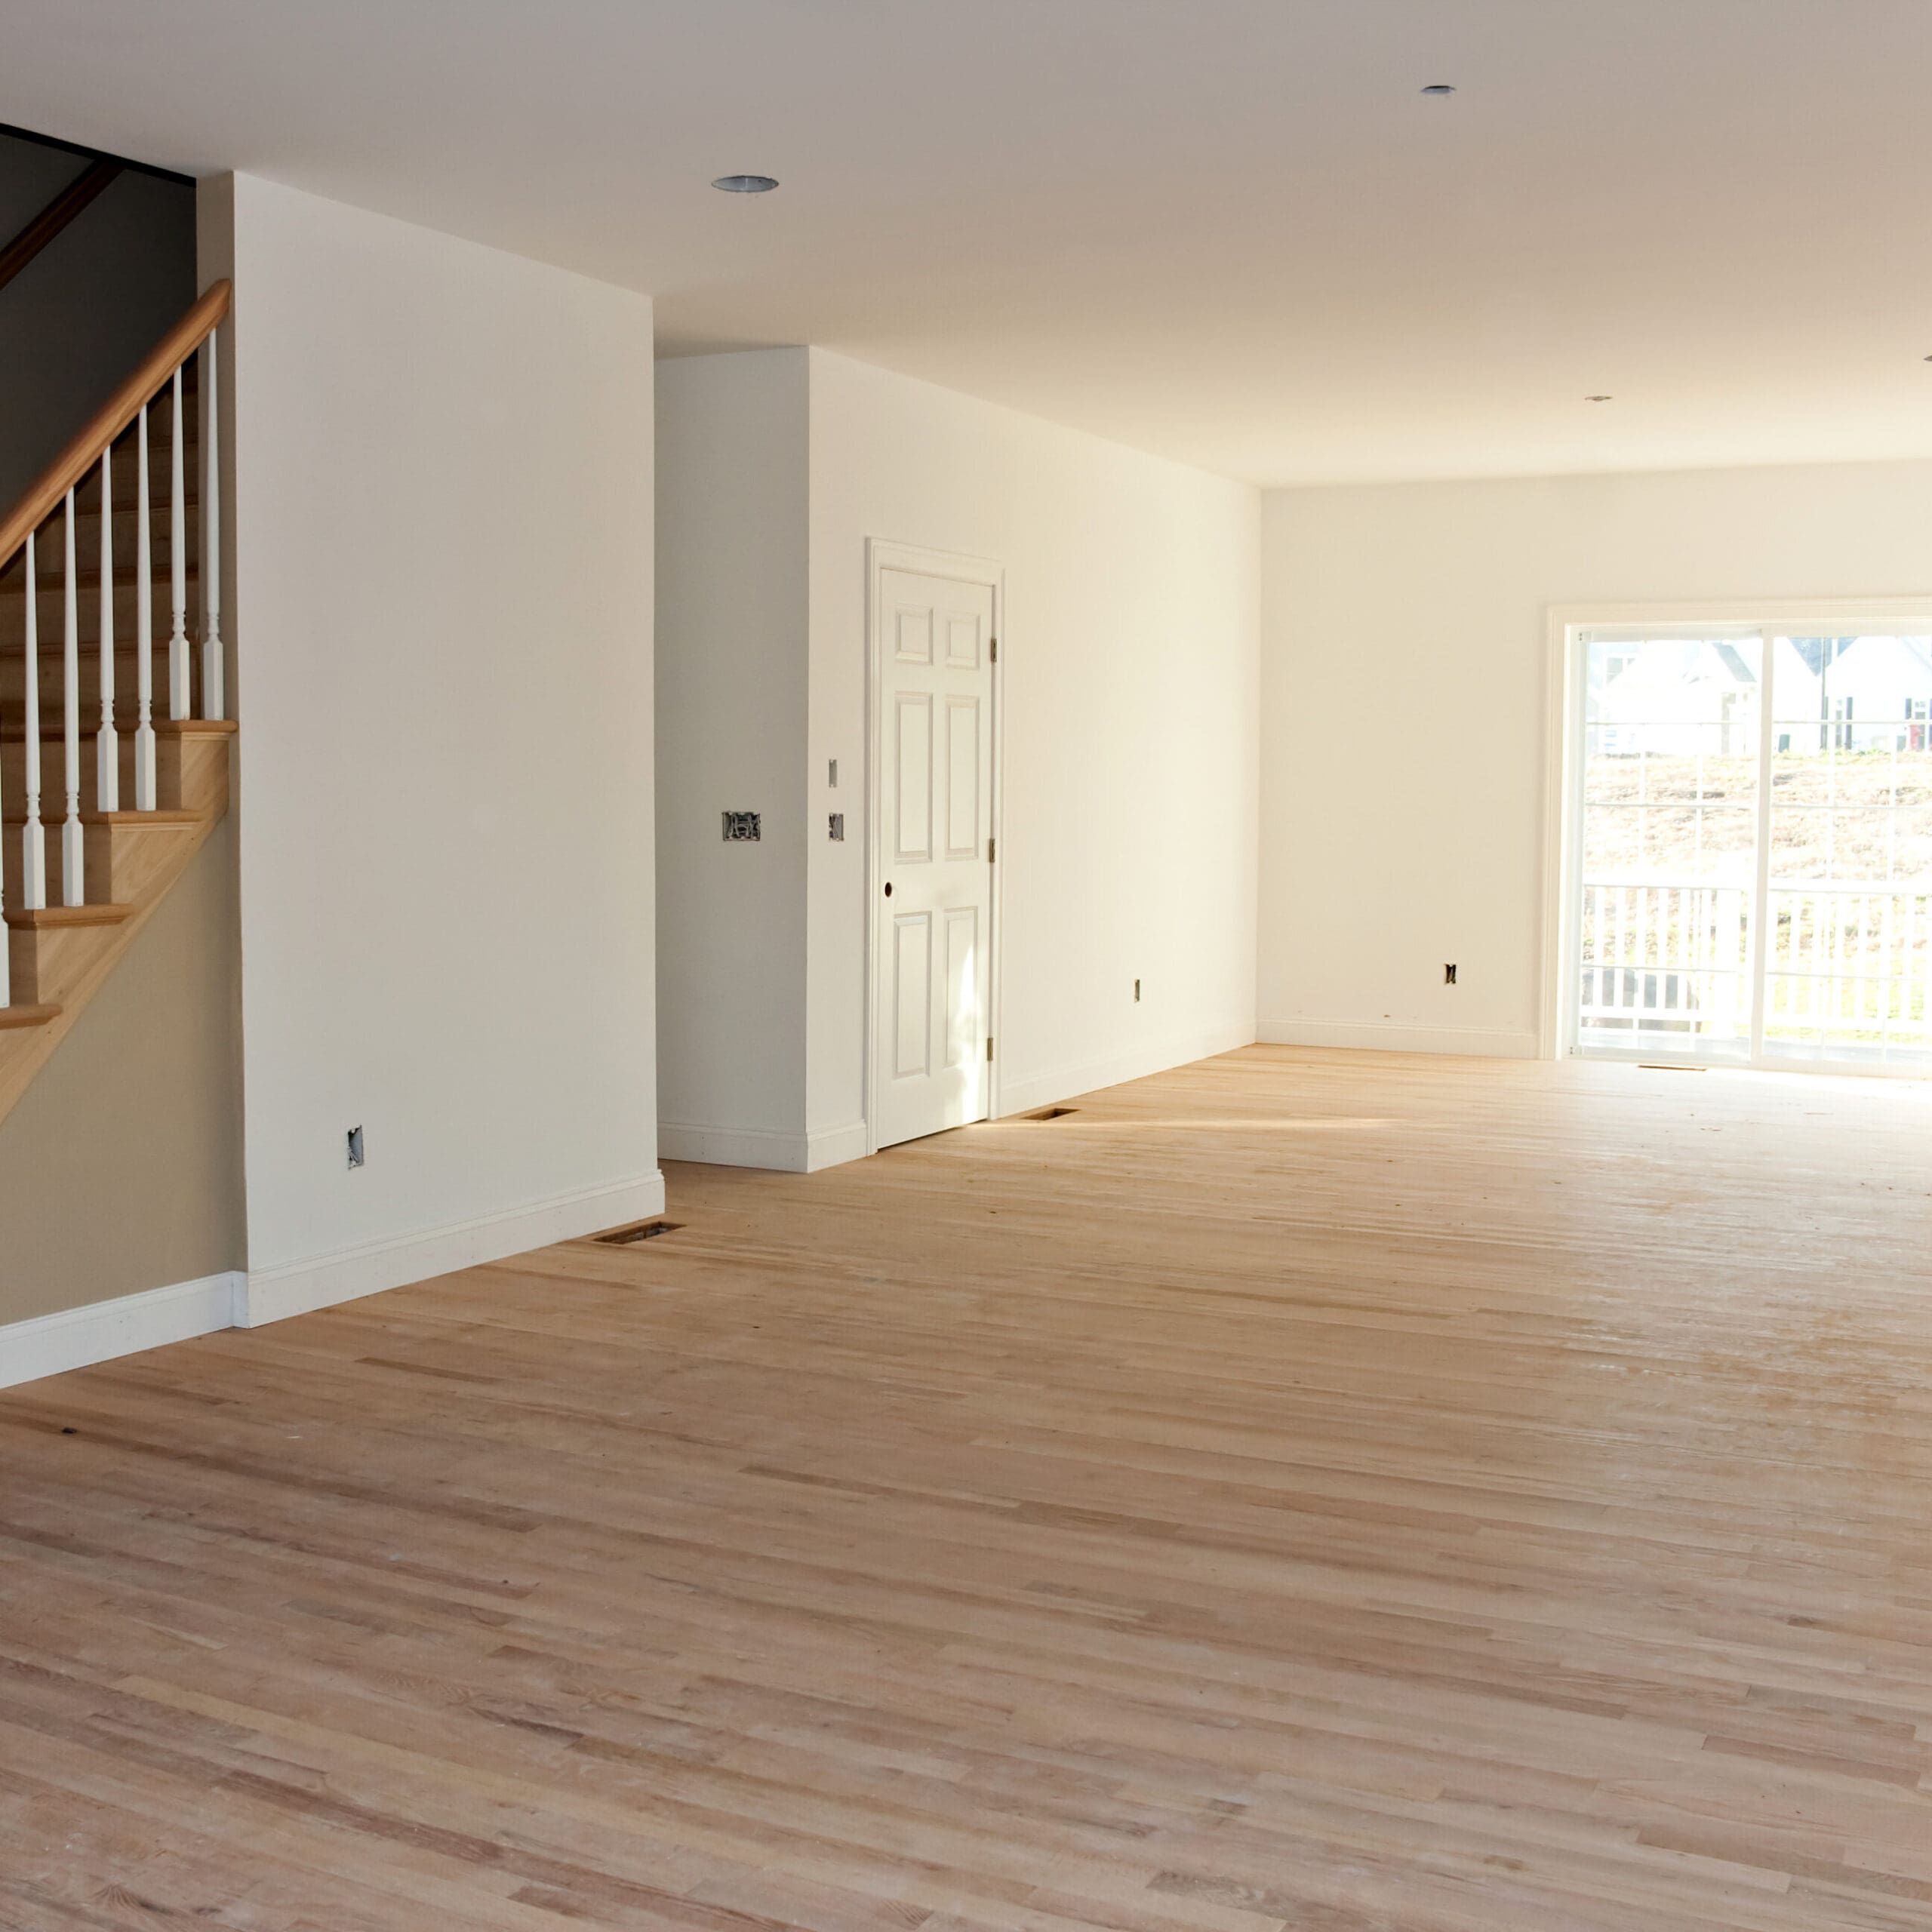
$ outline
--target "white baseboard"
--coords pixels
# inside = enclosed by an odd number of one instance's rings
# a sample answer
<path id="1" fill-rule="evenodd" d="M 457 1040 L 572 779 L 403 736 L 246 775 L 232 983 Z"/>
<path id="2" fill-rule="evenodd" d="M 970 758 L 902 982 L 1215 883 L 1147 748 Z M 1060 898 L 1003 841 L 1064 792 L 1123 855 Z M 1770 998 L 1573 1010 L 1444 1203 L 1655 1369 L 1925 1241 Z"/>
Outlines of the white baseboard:
<path id="1" fill-rule="evenodd" d="M 1536 1058 L 1540 1052 L 1537 1032 L 1505 1029 L 1425 1026 L 1389 1023 L 1294 1020 L 1260 1022 L 1257 1035 L 1263 1043 L 1487 1057 Z"/>
<path id="2" fill-rule="evenodd" d="M 814 1131 L 808 1138 L 804 1171 L 815 1172 L 866 1156 L 869 1150 L 867 1123 L 862 1119 L 838 1128 Z"/>
<path id="3" fill-rule="evenodd" d="M 577 1192 L 474 1220 L 249 1274 L 231 1272 L 129 1295 L 0 1327 L 0 1389 L 235 1327 L 253 1327 L 663 1213 L 666 1200 L 663 1175 L 655 1171 L 648 1177 Z"/>
<path id="4" fill-rule="evenodd" d="M 864 1156 L 868 1152 L 866 1124 L 863 1120 L 838 1128 L 797 1134 L 660 1121 L 659 1129 L 660 1158 L 785 1172 L 811 1173 Z"/>
<path id="5" fill-rule="evenodd" d="M 662 1121 L 659 1124 L 660 1158 L 700 1163 L 791 1172 L 807 1172 L 810 1149 L 806 1135 Z"/>
<path id="6" fill-rule="evenodd" d="M 1094 1060 L 1066 1064 L 1042 1072 L 1001 1078 L 998 1108 L 1002 1116 L 1023 1112 L 1254 1044 L 1257 1036 L 1253 1021 L 1246 1019 L 1142 1045 Z"/>
<path id="7" fill-rule="evenodd" d="M 647 1176 L 574 1192 L 477 1219 L 251 1272 L 238 1300 L 236 1325 L 254 1327 L 518 1254 L 663 1213 L 666 1196 L 663 1174 L 655 1171 Z"/>
<path id="8" fill-rule="evenodd" d="M 0 1327 L 0 1388 L 9 1387 L 232 1327 L 245 1278 L 239 1272 L 230 1272 L 128 1295 Z"/>

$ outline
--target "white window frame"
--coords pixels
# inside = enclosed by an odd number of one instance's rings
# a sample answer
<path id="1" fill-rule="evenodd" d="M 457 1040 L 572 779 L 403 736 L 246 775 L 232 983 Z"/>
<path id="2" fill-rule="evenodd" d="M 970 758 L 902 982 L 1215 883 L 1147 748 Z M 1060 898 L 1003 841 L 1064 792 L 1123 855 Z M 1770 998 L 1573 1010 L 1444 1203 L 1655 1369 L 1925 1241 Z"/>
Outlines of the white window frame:
<path id="1" fill-rule="evenodd" d="M 1767 719 L 1772 701 L 1770 637 L 1913 626 L 1921 634 L 1932 632 L 1932 592 L 1905 596 L 1552 605 L 1546 608 L 1546 727 L 1539 1051 L 1546 1060 L 1580 1057 L 1577 1032 L 1580 896 L 1574 889 L 1580 871 L 1583 820 L 1583 713 L 1587 686 L 1582 658 L 1584 634 L 1605 631 L 1761 633 L 1766 638 L 1761 697 Z M 1762 1057 L 1764 958 L 1761 943 L 1756 947 L 1753 1037 L 1750 1056 L 1715 1063 L 1777 1072 L 1924 1079 L 1924 1069 L 1818 1065 Z M 1627 1057 L 1599 1048 L 1589 1057 L 1700 1066 L 1714 1063 L 1708 1055 L 1633 1050 Z M 1759 904 L 1770 855 L 1766 825 L 1770 801 L 1761 798 L 1758 841 Z"/>

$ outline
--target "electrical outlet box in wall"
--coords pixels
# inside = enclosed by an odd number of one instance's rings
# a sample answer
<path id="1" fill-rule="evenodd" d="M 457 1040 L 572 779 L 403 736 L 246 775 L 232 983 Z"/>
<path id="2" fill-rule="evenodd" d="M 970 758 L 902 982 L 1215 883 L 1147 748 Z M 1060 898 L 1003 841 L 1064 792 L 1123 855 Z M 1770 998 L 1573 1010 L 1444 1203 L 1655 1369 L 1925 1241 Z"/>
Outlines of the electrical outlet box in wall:
<path id="1" fill-rule="evenodd" d="M 761 839 L 761 814 L 757 811 L 726 810 L 722 814 L 724 840 L 727 842 L 757 842 Z"/>
<path id="2" fill-rule="evenodd" d="M 841 813 L 834 813 L 829 815 L 828 838 L 833 841 L 843 841 L 845 837 L 844 815 Z"/>
<path id="3" fill-rule="evenodd" d="M 1445 963 L 1444 968 L 1444 984 L 1452 986 L 1457 984 L 1458 967 L 1454 963 Z"/>
<path id="4" fill-rule="evenodd" d="M 346 1135 L 347 1165 L 350 1170 L 359 1168 L 365 1164 L 365 1155 L 363 1128 L 359 1124 L 348 1130 Z"/>

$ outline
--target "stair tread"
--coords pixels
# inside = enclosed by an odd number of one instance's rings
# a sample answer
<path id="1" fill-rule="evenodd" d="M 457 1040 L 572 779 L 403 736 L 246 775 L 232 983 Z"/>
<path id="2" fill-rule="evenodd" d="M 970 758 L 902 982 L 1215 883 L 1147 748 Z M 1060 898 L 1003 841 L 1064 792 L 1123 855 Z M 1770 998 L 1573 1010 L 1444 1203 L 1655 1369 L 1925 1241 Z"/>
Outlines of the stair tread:
<path id="1" fill-rule="evenodd" d="M 71 907 L 64 906 L 34 909 L 8 909 L 4 915 L 6 924 L 16 929 L 38 930 L 118 924 L 132 915 L 134 908 L 125 904 L 93 903 Z"/>
<path id="2" fill-rule="evenodd" d="M 23 1028 L 45 1024 L 60 1017 L 63 1009 L 57 1004 L 0 1006 L 0 1029 Z"/>
<path id="3" fill-rule="evenodd" d="M 156 826 L 166 828 L 197 825 L 204 823 L 207 815 L 191 810 L 167 808 L 146 811 L 124 810 L 108 813 L 84 809 L 78 815 L 82 825 L 110 825 Z M 42 822 L 50 837 L 57 836 L 66 816 L 63 804 L 55 815 L 49 817 L 44 810 Z M 24 812 L 17 811 L 10 801 L 4 822 L 9 829 L 24 825 Z"/>
<path id="4" fill-rule="evenodd" d="M 39 568 L 39 592 L 43 599 L 57 598 L 64 594 L 65 580 L 64 567 L 57 562 L 51 570 L 43 563 Z M 98 567 L 91 558 L 79 574 L 78 587 L 84 595 L 91 598 L 98 592 L 99 574 Z M 116 587 L 132 589 L 138 586 L 141 574 L 137 565 L 117 565 L 113 573 Z M 0 580 L 0 595 L 24 599 L 25 578 L 23 571 Z M 149 574 L 158 592 L 157 604 L 164 603 L 171 576 L 171 567 L 165 565 L 151 570 Z M 198 577 L 198 565 L 191 558 L 184 567 L 184 578 L 192 582 Z"/>
<path id="5" fill-rule="evenodd" d="M 232 736 L 238 728 L 237 720 L 152 719 L 152 730 L 156 738 Z M 0 724 L 0 743 L 25 743 L 26 736 L 24 718 Z M 64 739 L 64 723 L 55 713 L 56 721 L 51 731 L 44 721 L 40 739 L 44 748 L 51 751 L 59 749 Z M 116 729 L 122 739 L 131 741 L 138 728 L 134 719 L 119 714 L 117 703 Z M 97 717 L 93 724 L 85 724 L 81 734 L 84 746 L 92 746 L 98 728 Z"/>

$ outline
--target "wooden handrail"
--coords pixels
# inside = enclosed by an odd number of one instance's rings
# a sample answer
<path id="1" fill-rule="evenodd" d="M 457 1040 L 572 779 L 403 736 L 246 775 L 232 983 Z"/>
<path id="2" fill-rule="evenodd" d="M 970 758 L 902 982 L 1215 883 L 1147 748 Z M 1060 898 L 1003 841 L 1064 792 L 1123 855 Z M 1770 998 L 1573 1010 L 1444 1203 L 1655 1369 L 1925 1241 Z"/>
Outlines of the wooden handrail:
<path id="1" fill-rule="evenodd" d="M 95 160 L 54 197 L 32 220 L 0 250 L 0 289 L 16 277 L 125 171 L 122 163 L 103 158 Z"/>
<path id="2" fill-rule="evenodd" d="M 214 284 L 162 340 L 110 398 L 15 504 L 0 526 L 0 568 L 8 565 L 34 531 L 99 461 L 103 450 L 110 445 L 186 360 L 229 314 L 232 285 L 225 278 Z"/>

